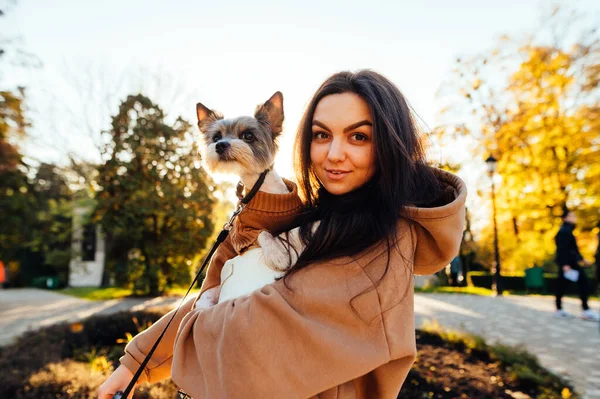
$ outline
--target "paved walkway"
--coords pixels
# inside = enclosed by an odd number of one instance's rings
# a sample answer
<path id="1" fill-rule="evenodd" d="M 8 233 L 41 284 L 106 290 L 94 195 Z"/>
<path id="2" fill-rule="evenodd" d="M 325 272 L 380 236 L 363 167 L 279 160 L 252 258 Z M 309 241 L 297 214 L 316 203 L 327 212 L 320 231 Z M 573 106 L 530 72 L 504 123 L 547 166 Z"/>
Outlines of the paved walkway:
<path id="1" fill-rule="evenodd" d="M 420 327 L 425 320 L 435 320 L 445 328 L 465 331 L 483 336 L 489 342 L 499 341 L 512 345 L 522 344 L 532 353 L 536 354 L 543 366 L 571 380 L 580 393 L 585 393 L 585 399 L 600 399 L 600 334 L 598 324 L 576 318 L 568 319 L 557 319 L 553 317 L 554 307 L 553 297 L 486 297 L 450 294 L 415 294 L 415 309 L 416 325 Z M 5 345 L 26 330 L 65 321 L 72 321 L 95 314 L 107 314 L 128 309 L 141 309 L 156 306 L 175 306 L 178 302 L 177 298 L 131 299 L 92 302 L 43 290 L 31 289 L 0 290 L 0 345 Z M 574 314 L 580 315 L 579 301 L 571 298 L 564 298 L 564 309 Z M 590 304 L 596 310 L 600 309 L 600 302 L 594 301 Z"/>
<path id="2" fill-rule="evenodd" d="M 24 289 L 14 289 L 0 290 L 0 346 L 8 344 L 16 337 L 28 330 L 42 327 L 61 322 L 78 320 L 96 314 L 108 314 L 130 309 L 137 310 L 158 306 L 176 306 L 179 298 L 129 299 L 98 301 L 90 301 L 45 290 L 26 288 Z"/>
<path id="3" fill-rule="evenodd" d="M 554 298 L 517 296 L 503 297 L 486 297 L 450 294 L 416 294 L 415 299 L 415 311 L 416 325 L 421 326 L 425 320 L 435 320 L 442 326 L 448 329 L 465 331 L 483 336 L 489 344 L 498 341 L 511 345 L 524 345 L 527 350 L 537 356 L 541 364 L 548 369 L 569 379 L 579 393 L 584 394 L 586 399 L 600 399 L 600 333 L 598 324 L 580 319 L 580 301 L 572 298 L 563 298 L 563 308 L 577 317 L 566 319 L 558 319 L 554 317 Z M 600 309 L 600 302 L 591 300 L 590 305 L 596 311 Z"/>

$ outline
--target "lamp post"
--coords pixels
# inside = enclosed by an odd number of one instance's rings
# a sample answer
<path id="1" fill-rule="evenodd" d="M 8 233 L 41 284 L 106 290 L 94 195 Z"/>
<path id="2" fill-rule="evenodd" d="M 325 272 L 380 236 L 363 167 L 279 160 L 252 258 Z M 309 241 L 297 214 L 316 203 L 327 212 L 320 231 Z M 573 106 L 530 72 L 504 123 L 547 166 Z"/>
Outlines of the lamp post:
<path id="1" fill-rule="evenodd" d="M 492 197 L 493 217 L 494 245 L 494 254 L 495 256 L 493 286 L 496 295 L 502 295 L 501 268 L 499 252 L 496 213 L 495 188 L 494 178 L 493 178 L 497 168 L 497 159 L 490 155 L 485 161 L 488 169 L 488 173 L 491 181 L 491 193 Z"/>

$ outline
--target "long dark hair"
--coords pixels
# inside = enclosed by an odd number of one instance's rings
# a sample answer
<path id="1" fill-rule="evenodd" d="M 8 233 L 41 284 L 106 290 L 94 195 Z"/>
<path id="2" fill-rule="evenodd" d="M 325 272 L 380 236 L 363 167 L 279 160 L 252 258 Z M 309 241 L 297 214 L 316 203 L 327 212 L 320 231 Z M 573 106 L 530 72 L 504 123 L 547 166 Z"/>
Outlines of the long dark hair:
<path id="1" fill-rule="evenodd" d="M 432 168 L 427 166 L 424 148 L 409 105 L 397 87 L 381 74 L 368 70 L 362 70 L 357 72 L 339 72 L 328 78 L 319 88 L 308 105 L 298 128 L 294 149 L 295 162 L 294 166 L 300 194 L 305 204 L 305 210 L 298 220 L 301 239 L 305 246 L 296 263 L 286 274 L 286 278 L 315 261 L 347 256 L 355 257 L 367 248 L 382 242 L 387 243 L 388 262 L 384 274 L 389 267 L 390 250 L 397 241 L 397 226 L 400 218 L 404 217 L 406 205 L 428 206 L 441 194 L 441 186 Z M 312 167 L 310 156 L 313 116 L 317 105 L 324 96 L 351 92 L 361 97 L 370 106 L 377 170 L 369 182 L 353 192 L 338 196 L 328 193 L 321 185 Z M 320 220 L 320 226 L 314 231 L 311 226 L 314 220 Z"/>

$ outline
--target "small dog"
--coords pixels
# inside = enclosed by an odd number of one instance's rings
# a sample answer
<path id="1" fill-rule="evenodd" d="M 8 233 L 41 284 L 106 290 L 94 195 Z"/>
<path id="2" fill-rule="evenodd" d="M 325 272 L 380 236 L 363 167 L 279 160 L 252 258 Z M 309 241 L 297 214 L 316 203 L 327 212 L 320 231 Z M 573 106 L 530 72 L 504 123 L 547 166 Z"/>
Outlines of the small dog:
<path id="1" fill-rule="evenodd" d="M 204 137 L 203 155 L 204 165 L 209 173 L 216 172 L 233 173 L 239 176 L 247 190 L 254 185 L 262 172 L 271 167 L 278 149 L 277 140 L 281 133 L 284 118 L 283 95 L 277 91 L 269 100 L 257 107 L 254 116 L 241 116 L 234 119 L 224 119 L 222 115 L 198 103 L 197 107 L 198 126 Z M 287 236 L 287 244 L 263 230 L 257 238 L 259 246 L 255 246 L 225 263 L 221 272 L 221 289 L 206 290 L 196 303 L 197 307 L 208 306 L 248 294 L 282 276 L 296 261 L 301 246 L 298 229 L 294 229 Z M 279 175 L 272 168 L 267 175 L 259 191 L 277 194 L 288 194 L 289 190 Z"/>

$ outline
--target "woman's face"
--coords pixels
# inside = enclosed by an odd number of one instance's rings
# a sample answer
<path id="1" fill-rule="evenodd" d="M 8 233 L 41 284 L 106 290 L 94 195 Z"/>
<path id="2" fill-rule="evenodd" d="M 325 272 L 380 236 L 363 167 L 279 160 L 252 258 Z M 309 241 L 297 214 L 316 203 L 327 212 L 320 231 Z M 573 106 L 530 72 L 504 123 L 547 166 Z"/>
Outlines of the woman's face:
<path id="1" fill-rule="evenodd" d="M 335 195 L 342 195 L 357 189 L 369 181 L 375 172 L 375 149 L 373 141 L 373 134 L 371 113 L 368 104 L 359 96 L 353 93 L 344 93 L 325 96 L 317 103 L 312 122 L 312 138 L 310 150 L 311 164 L 319 180 L 328 192 Z"/>

